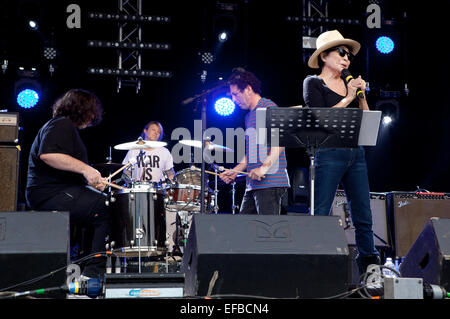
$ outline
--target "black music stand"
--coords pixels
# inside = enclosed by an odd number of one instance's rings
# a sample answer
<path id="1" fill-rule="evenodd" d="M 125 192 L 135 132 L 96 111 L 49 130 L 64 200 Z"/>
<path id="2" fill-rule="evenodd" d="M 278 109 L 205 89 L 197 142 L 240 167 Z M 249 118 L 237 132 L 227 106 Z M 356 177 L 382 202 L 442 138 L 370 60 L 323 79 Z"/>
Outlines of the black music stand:
<path id="1" fill-rule="evenodd" d="M 314 192 L 315 170 L 315 159 L 316 153 L 319 148 L 351 148 L 358 147 L 358 143 L 363 113 L 362 109 L 340 108 L 311 108 L 294 107 L 290 108 L 270 108 L 266 110 L 265 122 L 265 126 L 268 131 L 266 144 L 272 146 L 277 146 L 295 148 L 305 148 L 310 159 L 310 214 L 314 216 Z M 260 138 L 257 139 L 261 142 Z"/>

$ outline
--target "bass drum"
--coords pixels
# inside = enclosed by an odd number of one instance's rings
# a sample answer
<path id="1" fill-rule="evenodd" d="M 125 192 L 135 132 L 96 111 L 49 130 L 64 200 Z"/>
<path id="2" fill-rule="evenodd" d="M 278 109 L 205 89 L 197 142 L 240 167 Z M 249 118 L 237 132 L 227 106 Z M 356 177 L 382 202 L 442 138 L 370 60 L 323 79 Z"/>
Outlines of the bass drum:
<path id="1" fill-rule="evenodd" d="M 112 222 L 111 229 L 111 242 L 115 242 L 114 247 L 114 252 L 121 256 L 129 256 L 131 257 L 140 255 L 147 256 L 162 255 L 167 251 L 166 240 L 166 226 L 164 204 L 164 194 L 162 191 L 147 187 L 137 187 L 135 188 L 126 189 L 113 193 L 111 203 Z"/>

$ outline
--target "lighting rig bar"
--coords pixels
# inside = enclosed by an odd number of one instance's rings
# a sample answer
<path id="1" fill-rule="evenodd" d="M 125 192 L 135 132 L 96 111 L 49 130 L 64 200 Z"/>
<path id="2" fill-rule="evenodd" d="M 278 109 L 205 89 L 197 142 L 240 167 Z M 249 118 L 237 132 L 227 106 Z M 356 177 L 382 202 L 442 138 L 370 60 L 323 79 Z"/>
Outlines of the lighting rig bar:
<path id="1" fill-rule="evenodd" d="M 140 23 L 140 22 L 145 23 L 149 22 L 154 23 L 167 23 L 171 22 L 171 18 L 168 16 L 150 16 L 146 15 L 128 14 L 124 14 L 120 13 L 118 14 L 104 13 L 92 12 L 88 14 L 89 18 L 93 19 L 113 21 L 127 22 Z"/>
<path id="2" fill-rule="evenodd" d="M 173 75 L 171 71 L 149 70 L 136 69 L 134 70 L 121 69 L 111 68 L 100 68 L 90 67 L 87 72 L 91 74 L 104 75 L 122 76 L 141 77 L 148 77 L 165 78 L 169 78 Z"/>
<path id="3" fill-rule="evenodd" d="M 361 24 L 361 20 L 357 19 L 339 18 L 319 17 L 305 17 L 291 16 L 287 16 L 285 21 L 292 22 L 299 22 L 311 24 L 330 25 L 359 25 Z"/>
<path id="4" fill-rule="evenodd" d="M 117 41 L 92 40 L 91 40 L 88 40 L 88 47 L 108 48 L 121 49 L 144 50 L 171 50 L 171 45 L 167 43 L 148 43 L 138 42 L 138 43 L 126 41 L 117 42 Z"/>

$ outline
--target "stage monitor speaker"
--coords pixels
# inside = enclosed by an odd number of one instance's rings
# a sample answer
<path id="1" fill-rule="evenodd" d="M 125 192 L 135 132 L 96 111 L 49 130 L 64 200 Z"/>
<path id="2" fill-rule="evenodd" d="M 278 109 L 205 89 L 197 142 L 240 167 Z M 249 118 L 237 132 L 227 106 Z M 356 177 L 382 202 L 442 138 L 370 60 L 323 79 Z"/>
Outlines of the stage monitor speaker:
<path id="1" fill-rule="evenodd" d="M 69 236 L 69 212 L 0 212 L 0 290 L 10 287 L 9 291 L 19 292 L 43 288 L 58 287 L 64 284 L 66 279 L 66 269 L 58 271 L 43 279 L 31 284 L 27 284 L 11 287 L 16 285 L 50 273 L 62 267 L 67 267 L 69 260 L 69 247 L 70 243 Z M 60 298 L 66 295 L 59 292 L 50 295 Z"/>
<path id="2" fill-rule="evenodd" d="M 386 194 L 382 193 L 370 193 L 370 205 L 372 213 L 374 238 L 374 245 L 380 247 L 387 247 L 391 246 L 389 235 L 389 229 L 387 221 L 387 217 Z M 351 245 L 355 245 L 355 229 L 351 217 L 350 211 L 344 190 L 337 190 L 331 209 L 331 215 L 338 216 L 340 217 L 344 228 L 348 244 Z"/>
<path id="3" fill-rule="evenodd" d="M 388 212 L 389 223 L 391 227 L 391 232 L 393 239 L 395 255 L 399 257 L 404 257 L 407 253 L 430 218 L 435 217 L 450 218 L 450 202 L 448 194 L 437 194 L 393 192 L 387 194 Z"/>
<path id="4" fill-rule="evenodd" d="M 185 274 L 185 296 L 210 296 L 214 295 L 271 297 L 280 298 L 313 298 L 328 297 L 348 291 L 348 248 L 344 232 L 338 217 L 328 216 L 246 215 L 216 214 L 212 215 L 195 214 L 193 219 L 185 250 L 181 269 Z"/>
<path id="5" fill-rule="evenodd" d="M 416 278 L 423 278 L 425 283 L 443 286 L 448 291 L 450 291 L 450 219 L 438 218 L 431 218 L 417 238 L 401 264 L 399 269 L 403 277 Z"/>
<path id="6" fill-rule="evenodd" d="M 0 179 L 2 182 L 2 188 L 0 192 L 0 211 L 8 211 L 12 212 L 17 210 L 17 205 L 19 173 L 19 162 L 20 150 L 18 146 L 6 146 L 0 145 Z"/>

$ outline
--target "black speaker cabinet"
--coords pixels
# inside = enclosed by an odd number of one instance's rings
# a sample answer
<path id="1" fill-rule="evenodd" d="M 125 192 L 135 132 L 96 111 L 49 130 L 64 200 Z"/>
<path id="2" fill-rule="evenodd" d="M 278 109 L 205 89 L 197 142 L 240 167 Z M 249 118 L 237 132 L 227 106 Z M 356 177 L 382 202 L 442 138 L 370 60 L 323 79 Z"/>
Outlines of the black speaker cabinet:
<path id="1" fill-rule="evenodd" d="M 389 223 L 391 227 L 391 232 L 395 249 L 396 256 L 401 257 L 405 256 L 427 223 L 429 219 L 433 217 L 450 218 L 450 202 L 448 194 L 405 193 L 397 192 L 393 192 L 387 194 L 388 211 Z"/>
<path id="2" fill-rule="evenodd" d="M 387 219 L 386 198 L 386 194 L 382 193 L 370 193 L 370 205 L 372 213 L 374 238 L 374 242 L 375 246 L 383 247 L 387 247 L 391 245 L 389 235 Z M 348 244 L 351 245 L 355 245 L 355 229 L 352 222 L 350 211 L 344 191 L 338 190 L 336 193 L 331 210 L 331 215 L 338 216 L 340 217 L 344 228 Z"/>
<path id="3" fill-rule="evenodd" d="M 61 267 L 66 267 L 69 262 L 69 212 L 0 212 L 0 289 L 4 289 L 49 273 Z M 8 291 L 23 291 L 60 286 L 64 284 L 66 279 L 66 271 L 65 269 L 32 284 L 22 285 L 8 289 Z M 51 295 L 62 297 L 59 293 Z"/>
<path id="4" fill-rule="evenodd" d="M 344 231 L 337 216 L 233 215 L 229 214 L 205 215 L 195 214 L 193 219 L 183 258 L 182 269 L 185 274 L 185 296 L 234 295 L 263 296 L 281 298 L 306 298 L 327 297 L 348 291 L 347 281 L 348 275 L 348 248 Z"/>
<path id="5" fill-rule="evenodd" d="M 2 185 L 0 193 L 0 211 L 16 211 L 17 209 L 18 186 L 19 176 L 19 162 L 20 150 L 18 146 L 6 146 L 0 145 L 0 180 L 2 181 Z"/>
<path id="6" fill-rule="evenodd" d="M 417 238 L 410 250 L 406 255 L 404 260 L 401 264 L 399 269 L 403 277 L 416 278 L 423 278 L 425 283 L 434 284 L 442 286 L 448 291 L 450 291 L 450 219 L 438 218 L 431 218 Z"/>

